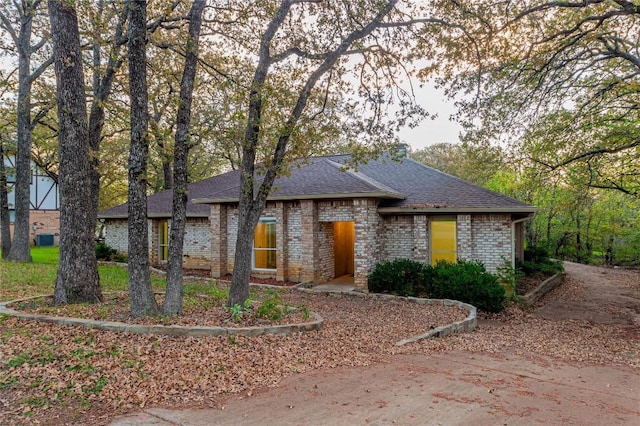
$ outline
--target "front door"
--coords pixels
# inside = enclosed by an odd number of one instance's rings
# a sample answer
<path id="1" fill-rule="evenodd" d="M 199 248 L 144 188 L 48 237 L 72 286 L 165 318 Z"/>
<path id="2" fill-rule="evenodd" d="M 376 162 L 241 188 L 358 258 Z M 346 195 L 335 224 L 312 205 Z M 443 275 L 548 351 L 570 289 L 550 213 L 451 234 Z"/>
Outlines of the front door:
<path id="1" fill-rule="evenodd" d="M 336 277 L 347 275 L 353 276 L 354 272 L 354 253 L 355 229 L 354 222 L 334 222 L 334 254 L 335 276 Z"/>

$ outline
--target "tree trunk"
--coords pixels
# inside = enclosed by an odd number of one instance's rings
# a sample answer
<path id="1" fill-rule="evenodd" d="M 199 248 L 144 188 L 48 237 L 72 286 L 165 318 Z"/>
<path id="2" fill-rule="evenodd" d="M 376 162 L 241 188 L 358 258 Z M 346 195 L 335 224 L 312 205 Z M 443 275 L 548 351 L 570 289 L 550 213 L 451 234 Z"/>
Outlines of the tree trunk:
<path id="1" fill-rule="evenodd" d="M 255 161 L 262 125 L 263 93 L 269 70 L 275 59 L 271 54 L 271 44 L 280 27 L 286 19 L 293 2 L 282 1 L 261 37 L 258 61 L 250 89 L 246 129 L 243 144 L 243 150 L 241 162 L 241 190 L 238 210 L 238 231 L 230 295 L 227 305 L 231 307 L 237 304 L 243 304 L 249 293 L 249 281 L 254 230 L 277 175 L 284 161 L 288 143 L 308 102 L 311 92 L 321 77 L 333 68 L 336 62 L 345 54 L 352 44 L 368 35 L 379 26 L 382 20 L 395 6 L 398 0 L 390 0 L 380 3 L 378 12 L 371 21 L 348 34 L 334 50 L 325 52 L 323 61 L 309 75 L 304 85 L 297 94 L 297 99 L 280 133 L 275 147 L 270 154 L 271 160 L 264 173 L 263 179 L 256 191 Z"/>
<path id="2" fill-rule="evenodd" d="M 193 3 L 189 16 L 189 37 L 186 44 L 186 50 L 184 69 L 180 89 L 180 101 L 177 116 L 177 123 L 174 148 L 174 179 L 172 217 L 169 239 L 169 254 L 168 261 L 166 295 L 163 310 L 164 315 L 177 315 L 182 314 L 183 284 L 182 276 L 183 248 L 186 219 L 187 187 L 188 174 L 187 170 L 189 147 L 189 137 L 192 97 L 197 66 L 199 37 L 205 0 L 197 0 Z"/>
<path id="3" fill-rule="evenodd" d="M 20 14 L 20 29 L 17 49 L 18 53 L 18 76 L 17 123 L 17 148 L 15 166 L 14 207 L 15 213 L 13 242 L 7 259 L 13 261 L 28 262 L 32 260 L 30 252 L 30 193 L 31 171 L 30 165 L 32 144 L 31 119 L 31 89 L 32 83 L 30 72 L 31 47 L 30 42 L 32 27 L 32 16 L 26 11 Z"/>
<path id="4" fill-rule="evenodd" d="M 122 64 L 123 59 L 120 55 L 120 40 L 123 36 L 123 23 L 126 18 L 126 4 L 121 12 L 113 36 L 112 48 L 103 73 L 102 72 L 103 65 L 101 58 L 99 39 L 102 35 L 100 31 L 95 31 L 93 50 L 93 94 L 89 118 L 89 130 L 88 139 L 90 148 L 91 168 L 91 178 L 87 196 L 92 202 L 92 206 L 86 220 L 86 226 L 94 229 L 96 225 L 99 202 L 100 179 L 99 166 L 99 152 L 105 118 L 105 109 L 104 104 L 109 96 L 116 73 Z M 103 1 L 99 0 L 98 5 L 98 14 L 101 15 L 103 10 Z"/>
<path id="5" fill-rule="evenodd" d="M 160 314 L 150 282 L 147 201 L 147 178 L 146 180 L 148 152 L 147 134 L 148 130 L 148 103 L 146 63 L 146 0 L 131 0 L 127 3 L 129 10 L 129 74 L 131 135 L 128 178 L 129 183 L 128 196 L 128 215 L 129 291 L 131 316 L 137 317 Z"/>
<path id="6" fill-rule="evenodd" d="M 86 226 L 87 215 L 91 210 L 93 202 L 82 189 L 90 186 L 91 178 L 90 151 L 88 141 L 88 128 L 82 63 L 77 16 L 74 7 L 61 0 L 48 0 L 51 25 L 55 65 L 59 127 L 60 172 L 59 176 L 60 206 L 60 257 L 54 293 L 54 303 L 59 304 L 82 302 L 98 302 L 102 300 L 95 254 L 94 232 L 95 228 Z"/>
<path id="7" fill-rule="evenodd" d="M 263 208 L 256 206 L 246 205 L 253 201 L 241 201 L 239 206 L 238 229 L 235 250 L 234 265 L 230 292 L 227 306 L 232 308 L 235 304 L 242 306 L 249 296 L 249 282 L 252 266 L 251 262 L 252 256 L 255 228 L 259 220 L 259 215 Z"/>
<path id="8" fill-rule="evenodd" d="M 2 258 L 6 258 L 9 254 L 11 246 L 10 223 L 10 215 L 8 201 L 8 194 L 7 179 L 4 164 L 4 139 L 0 136 L 0 244 L 1 242 L 0 249 L 2 252 Z"/>
<path id="9" fill-rule="evenodd" d="M 171 163 L 170 159 L 163 157 L 162 161 L 163 181 L 163 190 L 172 189 L 174 188 L 174 177 L 172 172 Z M 175 169 L 175 163 L 174 166 Z"/>

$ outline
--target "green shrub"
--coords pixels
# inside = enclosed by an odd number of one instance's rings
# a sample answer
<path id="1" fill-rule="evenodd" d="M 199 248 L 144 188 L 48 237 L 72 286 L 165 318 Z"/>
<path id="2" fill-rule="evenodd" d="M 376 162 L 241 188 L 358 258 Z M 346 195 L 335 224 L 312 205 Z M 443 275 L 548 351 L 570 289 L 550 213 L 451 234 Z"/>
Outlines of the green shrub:
<path id="1" fill-rule="evenodd" d="M 128 263 L 128 256 L 129 255 L 118 252 L 117 252 L 112 256 L 111 260 L 114 262 L 124 263 Z"/>
<path id="2" fill-rule="evenodd" d="M 97 260 L 110 261 L 116 262 L 127 263 L 128 261 L 128 255 L 120 253 L 115 249 L 103 242 L 97 243 L 95 248 Z"/>
<path id="3" fill-rule="evenodd" d="M 436 266 L 430 267 L 429 275 L 432 282 L 431 297 L 435 298 L 456 300 L 471 304 L 479 309 L 492 312 L 497 312 L 502 310 L 505 299 L 505 290 L 494 275 L 488 273 L 482 264 L 478 262 L 459 261 L 456 263 L 438 262 Z"/>
<path id="4" fill-rule="evenodd" d="M 517 267 L 523 272 L 525 276 L 536 276 L 534 275 L 550 276 L 564 271 L 564 267 L 561 262 L 549 260 L 545 262 L 538 262 L 526 261 L 517 263 Z"/>
<path id="5" fill-rule="evenodd" d="M 100 242 L 95 246 L 96 257 L 98 260 L 102 260 L 111 261 L 113 256 L 117 253 L 117 250 L 111 247 L 104 242 Z"/>
<path id="6" fill-rule="evenodd" d="M 262 318 L 266 318 L 273 321 L 277 321 L 281 319 L 286 313 L 286 306 L 284 306 L 280 296 L 276 291 L 267 291 L 268 296 L 261 302 L 260 306 L 256 309 L 255 314 L 258 317 Z"/>
<path id="7" fill-rule="evenodd" d="M 482 310 L 496 312 L 502 310 L 505 299 L 505 290 L 494 275 L 488 273 L 481 263 L 461 261 L 456 263 L 440 262 L 435 266 L 425 265 L 409 259 L 397 259 L 393 261 L 378 263 L 369 277 L 369 290 L 378 293 L 389 293 L 402 296 L 419 296 L 442 299 L 452 299 L 471 304 Z"/>
<path id="8" fill-rule="evenodd" d="M 549 260 L 550 256 L 548 250 L 545 246 L 539 245 L 530 245 L 524 249 L 524 260 L 536 263 L 537 262 L 543 262 Z"/>
<path id="9" fill-rule="evenodd" d="M 427 293 L 426 283 L 425 266 L 419 262 L 408 259 L 396 259 L 388 262 L 382 262 L 377 265 L 369 276 L 369 290 L 378 293 L 388 293 L 403 296 L 414 296 L 423 295 Z"/>

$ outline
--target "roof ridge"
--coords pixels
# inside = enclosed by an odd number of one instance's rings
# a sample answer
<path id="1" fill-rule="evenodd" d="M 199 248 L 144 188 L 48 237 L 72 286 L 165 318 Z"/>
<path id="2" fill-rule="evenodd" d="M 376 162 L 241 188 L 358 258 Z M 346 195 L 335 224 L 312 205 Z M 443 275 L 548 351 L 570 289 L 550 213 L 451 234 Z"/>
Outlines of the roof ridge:
<path id="1" fill-rule="evenodd" d="M 327 162 L 334 167 L 340 169 L 345 168 L 345 172 L 367 184 L 372 186 L 379 190 L 393 194 L 395 194 L 406 198 L 406 194 L 402 193 L 395 189 L 390 187 L 367 175 L 362 172 L 356 171 L 342 164 L 333 161 L 328 159 L 323 159 Z"/>

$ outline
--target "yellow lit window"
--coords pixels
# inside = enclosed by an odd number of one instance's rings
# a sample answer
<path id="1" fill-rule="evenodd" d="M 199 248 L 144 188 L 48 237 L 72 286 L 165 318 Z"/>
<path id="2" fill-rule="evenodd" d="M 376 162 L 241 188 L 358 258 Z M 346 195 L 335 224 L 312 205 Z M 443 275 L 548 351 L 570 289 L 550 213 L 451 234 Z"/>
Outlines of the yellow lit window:
<path id="1" fill-rule="evenodd" d="M 254 236 L 254 269 L 265 269 L 276 270 L 276 223 L 274 219 L 261 219 L 255 229 Z"/>
<path id="2" fill-rule="evenodd" d="M 434 266 L 440 259 L 454 264 L 457 260 L 456 221 L 452 219 L 450 220 L 435 220 L 431 222 L 431 262 Z"/>
<path id="3" fill-rule="evenodd" d="M 159 222 L 159 227 L 158 231 L 159 237 L 159 261 L 168 261 L 169 240 L 168 231 L 169 229 L 167 220 L 163 220 Z"/>

